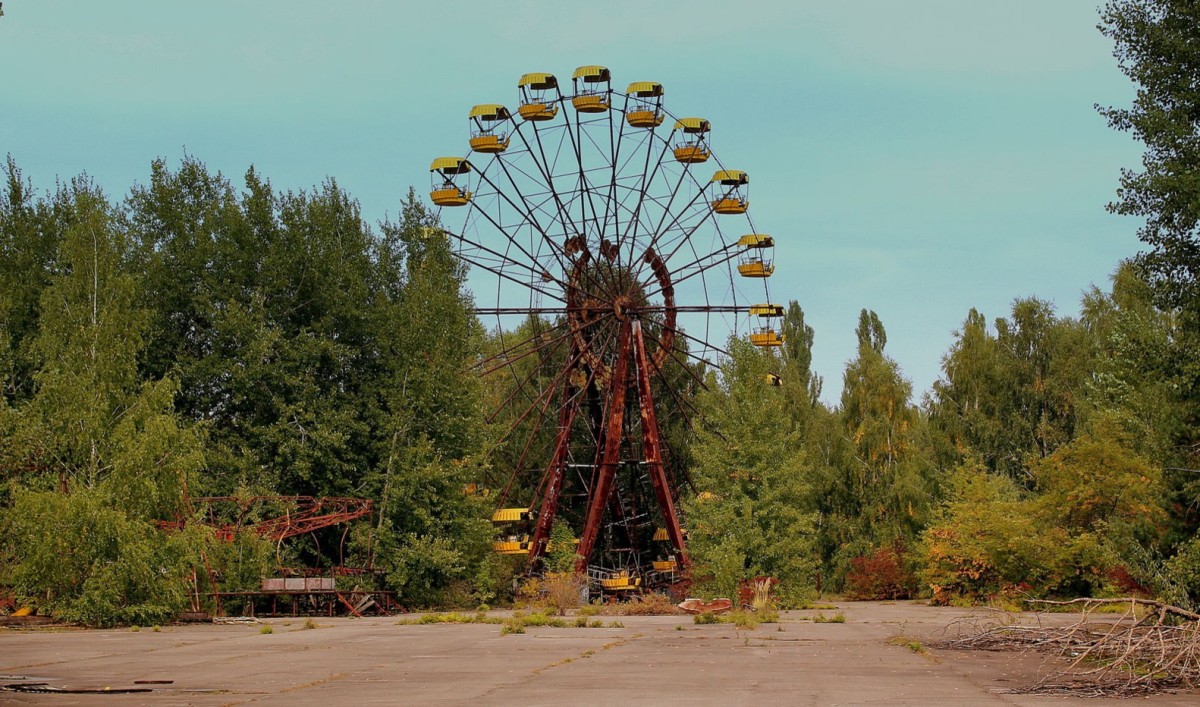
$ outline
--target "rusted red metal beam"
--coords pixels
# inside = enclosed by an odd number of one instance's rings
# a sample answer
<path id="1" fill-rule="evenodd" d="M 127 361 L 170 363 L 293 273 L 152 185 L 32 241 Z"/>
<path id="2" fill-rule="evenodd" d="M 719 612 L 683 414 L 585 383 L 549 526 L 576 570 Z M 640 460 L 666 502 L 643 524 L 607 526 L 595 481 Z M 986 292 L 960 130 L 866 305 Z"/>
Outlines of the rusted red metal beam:
<path id="1" fill-rule="evenodd" d="M 544 493 L 534 534 L 530 544 L 529 555 L 530 562 L 535 561 L 545 553 L 561 496 L 566 468 L 567 455 L 571 438 L 571 430 L 579 404 L 578 397 L 572 390 L 568 377 L 563 383 L 563 404 L 559 411 L 554 450 L 546 475 Z"/>
<path id="2" fill-rule="evenodd" d="M 609 397 L 607 423 L 597 482 L 590 491 L 589 506 L 578 550 L 580 556 L 575 570 L 579 573 L 586 572 L 588 562 L 600 529 L 608 499 L 612 491 L 622 441 L 624 437 L 623 430 L 625 402 L 628 378 L 632 324 L 630 320 L 621 320 L 617 351 L 609 386 Z"/>
<path id="3" fill-rule="evenodd" d="M 199 497 L 190 499 L 191 503 L 206 506 L 209 523 L 224 540 L 231 540 L 238 530 L 246 529 L 276 541 L 316 531 L 323 528 L 346 523 L 370 515 L 374 509 L 374 502 L 368 499 L 341 497 L 283 496 L 258 496 L 249 498 L 231 497 Z M 249 525 L 242 525 L 240 521 L 252 505 L 259 503 L 276 503 L 287 504 L 296 509 L 284 515 Z M 240 510 L 239 522 L 234 524 L 217 524 L 213 507 L 221 503 L 235 504 Z M 166 530 L 180 530 L 186 525 L 186 521 L 162 521 L 157 525 Z"/>
<path id="4" fill-rule="evenodd" d="M 642 431 L 643 435 L 643 453 L 654 491 L 664 518 L 668 535 L 678 554 L 678 561 L 681 569 L 686 571 L 690 564 L 679 519 L 674 504 L 672 490 L 666 475 L 661 442 L 651 387 L 650 366 L 639 320 L 632 323 L 632 334 Z"/>

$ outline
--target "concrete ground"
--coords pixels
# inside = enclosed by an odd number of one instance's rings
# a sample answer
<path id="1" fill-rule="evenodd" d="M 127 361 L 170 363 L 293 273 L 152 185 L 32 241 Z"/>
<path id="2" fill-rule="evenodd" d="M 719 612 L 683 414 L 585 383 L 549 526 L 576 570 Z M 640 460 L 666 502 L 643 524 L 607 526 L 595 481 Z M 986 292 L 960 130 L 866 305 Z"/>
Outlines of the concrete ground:
<path id="1" fill-rule="evenodd" d="M 152 630 L 0 630 L 0 685 L 39 682 L 66 688 L 151 688 L 151 692 L 128 694 L 42 694 L 0 691 L 0 704 L 296 705 L 474 703 L 532 705 L 574 703 L 861 705 L 1042 705 L 1076 703 L 1099 707 L 1121 701 L 1006 694 L 1006 690 L 1032 682 L 1044 666 L 1040 657 L 1016 654 L 912 649 L 905 644 L 935 640 L 968 611 L 905 602 L 839 603 L 838 608 L 784 613 L 781 623 L 741 631 L 729 624 L 695 625 L 689 616 L 596 617 L 624 624 L 619 628 L 529 628 L 525 634 L 501 635 L 497 625 L 397 625 L 398 618 L 319 619 L 320 629 L 303 629 L 304 619 L 268 619 L 274 633 L 263 635 L 258 625 L 185 625 Z M 1200 705 L 1200 692 L 1139 698 L 1139 705 Z M 845 613 L 846 623 L 814 623 L 808 619 L 819 613 L 829 616 Z M 145 680 L 173 682 L 136 685 Z"/>

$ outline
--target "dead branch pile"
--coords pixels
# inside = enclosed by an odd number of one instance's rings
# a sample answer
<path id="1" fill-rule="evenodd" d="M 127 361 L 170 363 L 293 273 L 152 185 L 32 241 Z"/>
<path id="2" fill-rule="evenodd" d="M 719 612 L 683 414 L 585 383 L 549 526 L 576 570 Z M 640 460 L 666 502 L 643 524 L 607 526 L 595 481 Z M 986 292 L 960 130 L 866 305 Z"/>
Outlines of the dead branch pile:
<path id="1" fill-rule="evenodd" d="M 1040 601 L 1034 603 L 1060 605 L 1080 605 L 1083 611 L 1077 620 L 1064 624 L 1035 617 L 1031 625 L 995 614 L 978 617 L 959 627 L 961 635 L 932 644 L 937 648 L 965 650 L 1008 650 L 1045 652 L 1054 657 L 1047 672 L 1033 685 L 1015 690 L 1024 693 L 1117 697 L 1148 694 L 1173 689 L 1194 689 L 1200 686 L 1200 615 L 1162 602 L 1132 599 L 1078 599 L 1067 602 Z M 1100 608 L 1124 604 L 1124 613 L 1097 613 Z"/>

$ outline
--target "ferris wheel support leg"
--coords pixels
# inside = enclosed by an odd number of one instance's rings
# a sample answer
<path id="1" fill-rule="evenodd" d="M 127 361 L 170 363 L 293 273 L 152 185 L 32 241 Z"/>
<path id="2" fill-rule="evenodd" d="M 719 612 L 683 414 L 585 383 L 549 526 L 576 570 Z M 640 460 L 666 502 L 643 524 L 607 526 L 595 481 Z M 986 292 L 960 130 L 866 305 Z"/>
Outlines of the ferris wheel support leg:
<path id="1" fill-rule="evenodd" d="M 588 510 L 578 549 L 579 557 L 576 568 L 577 574 L 586 572 L 588 561 L 597 538 L 609 498 L 611 494 L 622 441 L 626 390 L 628 386 L 628 365 L 630 357 L 631 332 L 632 326 L 630 319 L 621 321 L 617 352 L 609 385 L 608 414 L 598 478 L 590 494 Z"/>
<path id="2" fill-rule="evenodd" d="M 680 524 L 671 493 L 671 487 L 666 476 L 658 424 L 654 407 L 651 387 L 649 362 L 639 320 L 635 321 L 632 328 L 634 352 L 637 365 L 637 380 L 642 429 L 644 441 L 644 455 L 652 485 L 664 519 L 670 540 L 678 552 L 680 569 L 686 572 L 690 564 Z"/>
<path id="3" fill-rule="evenodd" d="M 573 394 L 568 375 L 563 378 L 563 404 L 559 412 L 554 450 L 547 472 L 548 478 L 529 552 L 530 567 L 544 554 L 548 543 L 561 496 L 571 435 L 571 430 L 579 405 L 577 396 Z"/>

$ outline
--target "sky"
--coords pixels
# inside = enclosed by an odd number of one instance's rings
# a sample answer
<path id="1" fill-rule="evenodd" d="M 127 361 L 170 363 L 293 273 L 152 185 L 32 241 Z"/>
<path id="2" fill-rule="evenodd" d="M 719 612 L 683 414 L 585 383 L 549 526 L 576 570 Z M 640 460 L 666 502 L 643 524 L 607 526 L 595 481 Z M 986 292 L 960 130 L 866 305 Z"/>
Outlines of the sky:
<path id="1" fill-rule="evenodd" d="M 1142 150 L 1129 136 L 1111 130 L 1093 106 L 1129 104 L 1135 89 L 1116 67 L 1111 44 L 1097 29 L 1099 0 L 771 0 L 665 0 L 458 2 L 259 0 L 156 1 L 6 0 L 0 20 L 0 147 L 40 189 L 85 171 L 115 199 L 147 180 L 155 157 L 176 165 L 186 152 L 238 183 L 251 164 L 279 190 L 309 188 L 332 176 L 358 200 L 371 223 L 396 213 L 410 186 L 426 189 L 430 158 L 464 150 L 467 110 L 476 103 L 516 103 L 516 79 L 527 71 L 550 71 L 565 79 L 577 65 L 602 64 L 612 69 L 614 88 L 635 80 L 660 81 L 673 114 L 706 116 L 713 124 L 713 146 L 723 163 L 751 173 L 754 221 L 777 239 L 773 300 L 798 300 L 815 332 L 813 367 L 825 380 L 824 399 L 837 402 L 845 363 L 855 355 L 854 329 L 862 307 L 876 311 L 887 329 L 887 347 L 920 398 L 941 373 L 941 359 L 972 306 L 991 320 L 1007 314 L 1015 297 L 1039 296 L 1071 316 L 1090 287 L 1106 288 L 1117 263 L 1139 251 L 1136 220 L 1107 213 L 1122 168 L 1137 168 Z"/>

